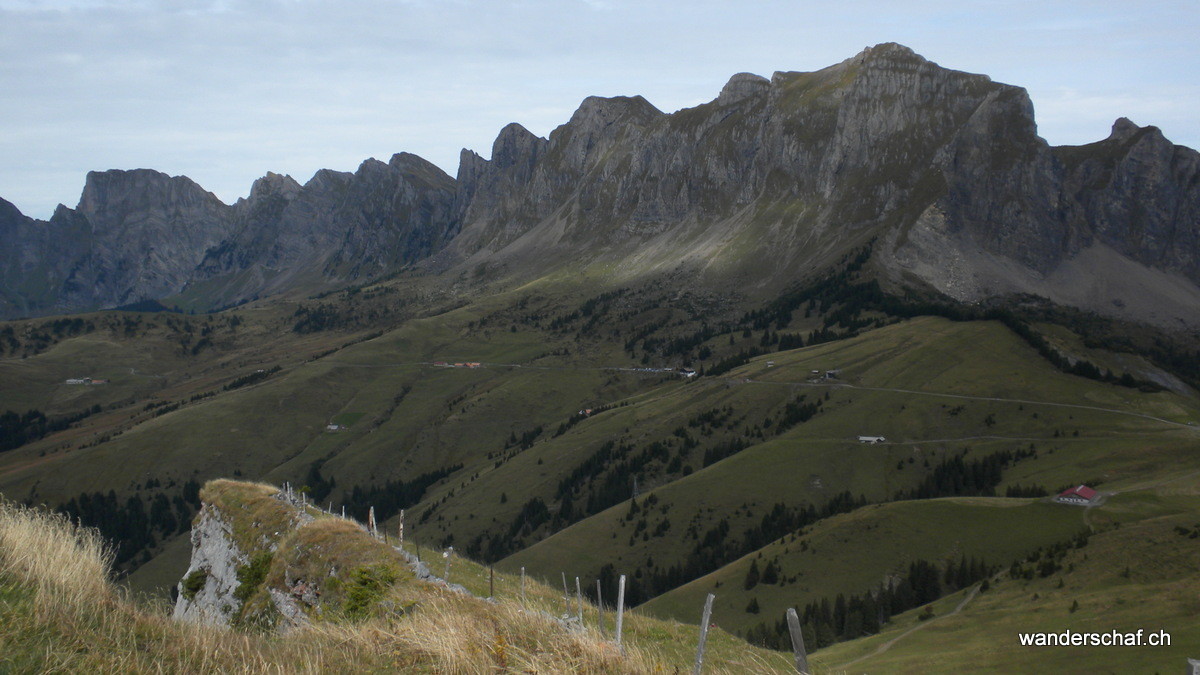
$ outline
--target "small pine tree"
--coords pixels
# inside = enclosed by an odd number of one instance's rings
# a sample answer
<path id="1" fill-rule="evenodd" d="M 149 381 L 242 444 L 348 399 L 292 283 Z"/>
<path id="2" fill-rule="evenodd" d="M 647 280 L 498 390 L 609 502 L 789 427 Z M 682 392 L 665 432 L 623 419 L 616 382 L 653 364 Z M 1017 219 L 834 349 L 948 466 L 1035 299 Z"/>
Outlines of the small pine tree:
<path id="1" fill-rule="evenodd" d="M 761 583 L 768 584 L 778 584 L 778 569 L 773 561 L 768 562 L 761 575 Z"/>
<path id="2" fill-rule="evenodd" d="M 747 606 L 745 612 L 753 614 L 758 614 L 760 611 L 760 607 L 756 597 L 753 597 Z"/>
<path id="3" fill-rule="evenodd" d="M 760 572 L 758 568 L 756 560 L 753 559 L 744 581 L 744 587 L 747 591 L 753 588 L 760 582 Z"/>

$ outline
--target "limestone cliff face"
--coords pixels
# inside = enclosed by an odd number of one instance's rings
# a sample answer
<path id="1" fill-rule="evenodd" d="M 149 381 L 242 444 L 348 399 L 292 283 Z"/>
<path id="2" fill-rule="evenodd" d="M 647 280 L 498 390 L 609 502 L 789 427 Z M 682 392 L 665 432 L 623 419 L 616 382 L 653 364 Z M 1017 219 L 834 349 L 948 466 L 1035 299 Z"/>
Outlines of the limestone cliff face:
<path id="1" fill-rule="evenodd" d="M 193 550 L 189 567 L 178 587 L 178 596 L 173 615 L 175 619 L 205 624 L 227 626 L 241 604 L 234 594 L 239 585 L 237 569 L 248 562 L 246 554 L 239 550 L 233 539 L 232 526 L 214 506 L 205 503 L 190 533 Z"/>
<path id="2" fill-rule="evenodd" d="M 1033 127 L 1027 98 L 1021 89 L 991 82 L 987 77 L 945 70 L 898 45 L 882 45 L 817 73 L 776 73 L 770 80 L 750 74 L 735 75 L 713 102 L 666 116 L 641 98 L 586 99 L 569 121 L 544 140 L 525 136 L 518 145 L 507 128 L 497 140 L 490 163 L 474 157 L 460 183 L 468 186 L 472 205 L 463 212 L 463 234 L 453 245 L 469 255 L 475 247 L 495 251 L 525 235 L 542 240 L 517 247 L 523 250 L 566 244 L 600 249 L 620 242 L 653 249 L 660 234 L 677 241 L 721 222 L 726 240 L 742 234 L 792 242 L 782 250 L 775 241 L 763 249 L 781 263 L 769 271 L 780 271 L 810 244 L 832 247 L 862 236 L 864 230 L 913 218 L 923 210 L 913 200 L 932 201 L 926 185 L 940 155 L 986 108 L 1015 109 Z M 684 258 L 691 252 L 675 243 L 667 255 Z M 556 220 L 561 227 L 546 228 L 547 220 Z"/>
<path id="3" fill-rule="evenodd" d="M 453 234 L 454 180 L 431 163 L 404 152 L 385 163 L 373 159 L 363 162 L 355 173 L 321 170 L 302 186 L 290 177 L 271 174 L 255 182 L 249 197 L 232 207 L 232 234 L 218 246 L 209 249 L 193 274 L 193 282 L 206 282 L 221 289 L 209 299 L 217 305 L 292 288 L 351 281 L 378 276 L 425 257 L 443 246 Z"/>
<path id="4" fill-rule="evenodd" d="M 490 161 L 472 155 L 459 179 L 470 195 L 462 214 L 462 232 L 447 252 L 465 265 L 500 262 L 507 269 L 535 271 L 570 260 L 584 265 L 599 258 L 636 273 L 689 267 L 700 272 L 693 280 L 769 291 L 820 271 L 848 249 L 876 239 L 875 265 L 894 286 L 927 286 L 969 303 L 1003 294 L 1033 292 L 1064 303 L 1168 325 L 1200 321 L 1200 154 L 1166 141 L 1158 131 L 1119 120 L 1110 139 L 1078 148 L 1053 148 L 1037 135 L 1031 101 L 1023 89 L 940 67 L 900 45 L 883 44 L 815 73 L 776 73 L 769 79 L 747 74 L 735 75 L 712 103 L 663 115 L 640 98 L 587 99 L 569 121 L 544 140 L 507 128 L 498 139 Z M 1139 302 L 1155 311 L 1136 315 L 1126 308 Z"/>
<path id="5" fill-rule="evenodd" d="M 5 284 L 8 307 L 0 307 L 4 314 L 62 312 L 166 296 L 183 286 L 208 247 L 217 244 L 230 230 L 224 219 L 226 208 L 218 199 L 185 177 L 171 177 L 152 170 L 89 172 L 80 202 L 74 210 L 61 205 L 47 223 L 29 219 L 1 226 L 6 243 L 12 246 L 4 262 L 3 275 L 17 283 L 17 289 Z"/>
<path id="6" fill-rule="evenodd" d="M 269 174 L 255 183 L 249 197 L 229 207 L 188 179 L 145 170 L 90 173 L 77 208 L 60 207 L 47 223 L 26 218 L 8 203 L 0 211 L 0 234 L 10 245 L 0 256 L 0 316 L 32 315 L 110 307 L 179 294 L 198 284 L 205 290 L 196 298 L 201 307 L 218 306 L 293 287 L 314 288 L 382 274 L 429 255 L 453 236 L 454 180 L 432 164 L 412 155 L 398 154 L 388 163 L 368 159 L 354 174 L 322 170 L 303 186 L 287 176 Z"/>

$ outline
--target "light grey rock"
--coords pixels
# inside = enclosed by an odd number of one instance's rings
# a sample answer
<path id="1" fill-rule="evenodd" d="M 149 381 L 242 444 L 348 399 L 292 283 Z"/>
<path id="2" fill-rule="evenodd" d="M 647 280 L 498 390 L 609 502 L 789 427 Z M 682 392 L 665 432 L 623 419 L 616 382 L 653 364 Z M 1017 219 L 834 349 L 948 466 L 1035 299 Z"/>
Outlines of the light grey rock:
<path id="1" fill-rule="evenodd" d="M 208 625 L 227 626 L 242 603 L 233 595 L 239 585 L 237 569 L 248 562 L 247 556 L 233 543 L 231 525 L 223 519 L 219 511 L 210 504 L 204 504 L 190 533 L 193 550 L 189 567 L 178 587 L 179 592 L 173 615 L 175 619 Z M 197 571 L 202 571 L 207 575 L 204 585 L 190 600 L 184 596 L 183 581 Z"/>

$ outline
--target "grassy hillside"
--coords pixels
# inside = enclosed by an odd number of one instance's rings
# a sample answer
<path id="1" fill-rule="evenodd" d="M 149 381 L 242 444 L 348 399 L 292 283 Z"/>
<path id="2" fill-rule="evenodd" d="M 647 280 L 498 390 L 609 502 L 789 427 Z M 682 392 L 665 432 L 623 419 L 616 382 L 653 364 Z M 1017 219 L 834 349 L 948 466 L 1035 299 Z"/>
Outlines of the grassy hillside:
<path id="1" fill-rule="evenodd" d="M 245 624 L 267 621 L 270 605 L 263 588 L 281 585 L 283 576 L 303 575 L 323 581 L 322 611 L 308 623 L 279 636 L 250 631 L 227 631 L 168 620 L 161 607 L 136 605 L 106 580 L 105 546 L 93 533 L 39 511 L 0 505 L 0 626 L 0 663 L 5 669 L 138 672 L 234 670 L 249 672 L 336 672 L 340 671 L 473 672 L 500 669 L 588 672 L 657 672 L 691 661 L 684 643 L 691 631 L 676 623 L 630 616 L 621 651 L 594 627 L 567 629 L 546 612 L 561 606 L 558 592 L 530 580 L 523 601 L 511 593 L 515 581 L 501 576 L 495 603 L 453 592 L 440 584 L 416 580 L 396 553 L 349 521 L 323 515 L 293 531 L 287 506 L 273 498 L 273 487 L 225 481 L 204 488 L 205 503 L 230 519 L 233 538 L 246 552 L 267 553 L 268 566 L 258 588 L 252 586 L 238 615 Z M 784 672 L 786 660 L 716 632 L 706 658 L 713 672 Z M 481 569 L 467 561 L 455 560 L 458 576 L 478 576 Z M 380 584 L 363 584 L 367 571 L 391 571 Z"/>
<path id="2" fill-rule="evenodd" d="M 725 521 L 732 539 L 757 526 L 774 504 L 821 507 L 843 491 L 872 503 L 891 500 L 921 484 L 943 461 L 961 454 L 968 462 L 1006 451 L 1027 456 L 1006 466 L 995 490 L 1032 485 L 1048 491 L 1083 482 L 1118 487 L 1173 474 L 1182 466 L 1195 466 L 1196 432 L 1183 422 L 1196 416 L 1195 402 L 1168 392 L 1149 394 L 1058 373 L 998 324 L 921 319 L 876 330 L 855 339 L 761 357 L 717 380 L 704 379 L 578 425 L 558 446 L 554 440 L 527 452 L 509 476 L 554 462 L 572 463 L 569 444 L 583 446 L 591 424 L 602 439 L 632 428 L 643 439 L 667 437 L 692 414 L 711 407 L 733 406 L 731 418 L 748 420 L 733 431 L 744 436 L 772 406 L 801 395 L 821 400 L 821 412 L 776 438 L 751 438 L 747 449 L 664 485 L 642 482 L 655 506 L 631 518 L 628 500 L 527 547 L 504 562 L 504 566 L 524 565 L 551 578 L 564 568 L 597 574 L 602 564 L 613 564 L 617 570 L 667 568 L 684 560 L 692 549 L 699 555 L 704 534 Z M 811 372 L 840 369 L 838 379 L 810 384 Z M 884 445 L 863 445 L 854 440 L 861 434 L 887 436 Z M 462 513 L 449 506 L 438 509 L 448 518 Z M 736 557 L 759 548 L 750 545 Z M 610 543 L 597 550 L 596 540 Z"/>
<path id="3" fill-rule="evenodd" d="M 949 321 L 874 299 L 870 288 L 836 276 L 762 306 L 736 296 L 680 290 L 666 277 L 607 286 L 592 270 L 506 289 L 434 288 L 410 277 L 314 297 L 257 303 L 211 316 L 103 314 L 55 334 L 53 322 L 20 324 L 0 359 L 0 410 L 36 407 L 53 417 L 89 413 L 0 455 L 0 491 L 10 499 L 61 506 L 137 549 L 121 560 L 132 587 L 165 595 L 184 569 L 197 485 L 215 478 L 244 478 L 305 487 L 317 502 L 362 518 L 373 505 L 390 533 L 404 508 L 408 537 L 436 555 L 451 544 L 460 554 L 497 566 L 505 585 L 523 568 L 553 588 L 578 575 L 589 596 L 599 578 L 609 601 L 620 573 L 630 577 L 630 600 L 648 614 L 694 623 L 705 592 L 716 589 L 718 626 L 744 634 L 789 606 L 863 593 L 919 560 L 943 564 L 966 555 L 997 566 L 1073 536 L 1083 525 L 1079 513 L 1042 504 L 1029 497 L 1085 482 L 1106 491 L 1134 489 L 1196 471 L 1200 402 L 1181 380 L 1164 389 L 1118 379 L 1123 364 L 1141 379 L 1170 380 L 1149 358 L 1106 350 L 1063 326 L 1040 323 L 1032 338 L 1009 318 Z M 742 588 L 751 563 L 773 563 L 786 582 Z M 109 377 L 106 385 L 65 385 L 65 377 Z M 1069 374 L 1082 359 L 1115 373 Z M 860 444 L 858 436 L 886 436 L 881 444 Z"/>
<path id="4" fill-rule="evenodd" d="M 1194 571 L 1200 563 L 1200 549 L 1193 534 L 1200 523 L 1200 484 L 1194 475 L 1155 488 L 1116 495 L 1089 516 L 1097 529 L 1084 547 L 1067 551 L 1059 561 L 1060 568 L 1049 575 L 1014 578 L 1006 570 L 998 575 L 986 592 L 976 594 L 958 613 L 951 613 L 970 593 L 965 591 L 936 603 L 934 620 L 918 621 L 918 610 L 897 618 L 885 632 L 818 651 L 813 658 L 819 672 L 960 672 L 967 670 L 990 672 L 1038 672 L 1057 669 L 1088 669 L 1100 672 L 1172 672 L 1181 669 L 1200 643 L 1200 628 L 1194 619 L 1200 609 L 1200 588 Z M 1058 647 L 1020 646 L 1018 633 L 1062 631 L 1108 633 L 1154 633 L 1165 630 L 1170 636 L 1170 646 Z M 1022 569 L 1029 570 L 1034 564 L 1023 561 Z"/>
<path id="5" fill-rule="evenodd" d="M 1065 542 L 1086 530 L 1082 509 L 1032 500 L 973 497 L 895 502 L 869 506 L 821 521 L 806 530 L 794 532 L 736 561 L 647 603 L 644 610 L 659 616 L 686 617 L 709 591 L 718 595 L 716 623 L 743 635 L 751 625 L 783 616 L 787 608 L 873 590 L 886 579 L 899 577 L 916 559 L 932 562 L 941 568 L 964 559 L 977 559 L 989 566 L 1004 567 L 1038 549 Z M 778 569 L 779 582 L 745 585 L 752 562 L 760 572 L 769 564 Z M 755 613 L 745 611 L 752 599 L 760 609 Z"/>

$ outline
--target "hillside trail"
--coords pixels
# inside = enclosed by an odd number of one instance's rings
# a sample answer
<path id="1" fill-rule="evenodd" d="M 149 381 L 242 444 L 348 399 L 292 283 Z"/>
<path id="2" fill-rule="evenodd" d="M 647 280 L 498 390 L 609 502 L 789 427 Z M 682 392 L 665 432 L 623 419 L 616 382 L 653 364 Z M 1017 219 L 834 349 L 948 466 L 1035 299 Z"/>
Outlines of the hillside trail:
<path id="1" fill-rule="evenodd" d="M 994 397 L 913 390 L 907 389 L 857 385 L 844 382 L 826 382 L 757 380 L 749 378 L 719 378 L 731 383 L 770 385 L 796 387 L 833 388 L 894 393 L 955 399 L 961 400 L 1011 403 L 1084 410 L 1123 415 L 1152 421 L 1187 430 L 1200 436 L 1200 427 L 1192 423 L 1174 421 L 1147 414 L 1107 407 L 1003 397 Z M 549 371 L 608 371 L 653 374 L 665 374 L 677 371 L 670 368 L 644 368 L 605 366 L 551 366 L 480 362 L 480 368 L 519 368 Z M 370 368 L 390 368 L 420 366 L 442 368 L 447 367 L 430 362 L 411 362 L 380 364 L 360 364 L 332 361 L 326 364 L 341 367 Z"/>
<path id="2" fill-rule="evenodd" d="M 950 612 L 939 617 L 922 622 L 879 646 L 874 652 L 861 656 L 836 668 L 843 669 L 870 658 L 886 653 L 891 647 L 904 638 L 918 631 L 947 618 L 958 614 L 976 597 L 980 590 L 980 585 L 975 585 L 963 600 Z"/>
<path id="3" fill-rule="evenodd" d="M 1149 420 L 1200 433 L 1200 428 L 1192 424 L 1170 420 L 1142 413 L 1106 407 L 1002 397 L 993 397 L 933 392 L 895 388 L 873 387 L 843 383 L 829 383 L 793 382 L 754 380 L 748 378 L 739 380 L 746 383 L 797 386 L 838 388 L 866 391 L 874 391 L 977 401 L 1013 403 L 1086 410 L 1117 414 Z"/>

